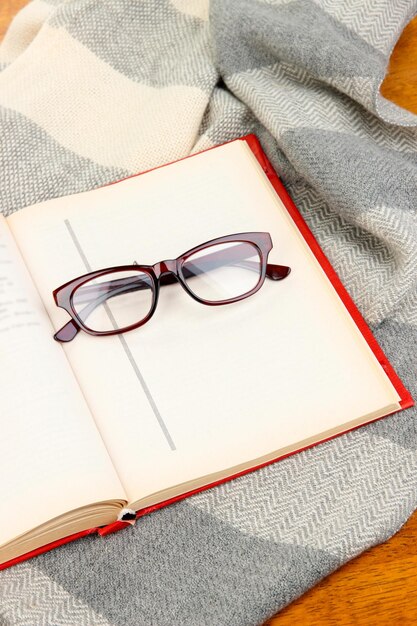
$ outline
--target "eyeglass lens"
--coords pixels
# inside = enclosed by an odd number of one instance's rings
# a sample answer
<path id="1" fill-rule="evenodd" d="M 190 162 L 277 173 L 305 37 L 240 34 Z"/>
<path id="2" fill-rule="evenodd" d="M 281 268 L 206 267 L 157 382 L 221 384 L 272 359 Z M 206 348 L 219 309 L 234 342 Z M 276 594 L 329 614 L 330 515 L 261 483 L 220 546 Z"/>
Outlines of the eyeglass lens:
<path id="1" fill-rule="evenodd" d="M 245 242 L 229 242 L 211 246 L 200 251 L 187 258 L 182 266 L 183 276 L 188 288 L 200 299 L 211 302 L 232 300 L 249 292 L 256 287 L 260 279 L 262 265 L 260 255 L 257 248 L 252 244 Z"/>
<path id="2" fill-rule="evenodd" d="M 87 282 L 80 286 L 73 294 L 72 305 L 77 315 L 87 328 L 96 332 L 105 332 L 117 329 L 126 328 L 144 319 L 149 313 L 152 308 L 154 288 L 152 278 L 146 273 L 139 271 L 116 271 L 112 273 L 108 273 Z"/>

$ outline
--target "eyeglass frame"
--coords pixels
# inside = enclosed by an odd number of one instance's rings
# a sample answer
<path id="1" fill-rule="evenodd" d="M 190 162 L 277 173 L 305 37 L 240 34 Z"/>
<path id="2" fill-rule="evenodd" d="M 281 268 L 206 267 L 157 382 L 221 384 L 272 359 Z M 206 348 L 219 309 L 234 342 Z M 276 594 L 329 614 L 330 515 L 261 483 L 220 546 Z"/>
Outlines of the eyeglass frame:
<path id="1" fill-rule="evenodd" d="M 53 291 L 53 297 L 56 305 L 67 311 L 71 318 L 63 327 L 54 334 L 54 339 L 59 342 L 70 342 L 82 330 L 88 334 L 95 336 L 108 336 L 128 332 L 144 325 L 151 319 L 155 312 L 159 298 L 160 287 L 178 281 L 185 291 L 196 301 L 207 306 L 217 306 L 231 304 L 247 298 L 258 292 L 263 285 L 266 277 L 275 280 L 281 280 L 289 275 L 291 268 L 287 266 L 272 264 L 268 264 L 268 256 L 273 247 L 272 239 L 268 232 L 244 232 L 216 238 L 194 247 L 175 259 L 164 260 L 151 265 L 140 265 L 136 263 L 129 265 L 115 266 L 87 273 L 65 283 Z M 152 285 L 152 303 L 148 314 L 138 322 L 122 328 L 104 331 L 96 331 L 90 328 L 80 319 L 73 304 L 74 293 L 84 284 L 105 275 L 124 271 L 142 272 L 150 277 Z M 228 299 L 212 301 L 204 299 L 198 296 L 188 287 L 182 268 L 188 258 L 197 253 L 213 246 L 231 242 L 250 244 L 257 249 L 261 262 L 260 276 L 256 285 L 246 293 Z"/>

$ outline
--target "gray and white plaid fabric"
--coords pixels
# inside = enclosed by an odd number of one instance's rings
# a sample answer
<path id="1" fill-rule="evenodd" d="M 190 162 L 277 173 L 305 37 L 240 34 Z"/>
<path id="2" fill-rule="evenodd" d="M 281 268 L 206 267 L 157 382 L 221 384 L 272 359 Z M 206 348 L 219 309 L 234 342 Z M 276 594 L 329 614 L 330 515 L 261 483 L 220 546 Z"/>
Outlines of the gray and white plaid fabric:
<path id="1" fill-rule="evenodd" d="M 213 0 L 210 6 L 203 0 L 33 0 L 16 18 L 0 49 L 0 209 L 7 215 L 31 203 L 92 188 L 251 132 L 256 133 L 301 211 L 408 388 L 417 396 L 416 358 L 417 346 L 417 118 L 384 99 L 379 92 L 391 50 L 404 26 L 417 11 L 417 0 Z M 417 452 L 416 411 L 410 409 L 150 515 L 131 528 L 106 538 L 87 538 L 0 573 L 0 623 L 5 625 L 194 626 L 246 626 L 259 624 L 346 561 L 394 534 L 417 507 Z"/>

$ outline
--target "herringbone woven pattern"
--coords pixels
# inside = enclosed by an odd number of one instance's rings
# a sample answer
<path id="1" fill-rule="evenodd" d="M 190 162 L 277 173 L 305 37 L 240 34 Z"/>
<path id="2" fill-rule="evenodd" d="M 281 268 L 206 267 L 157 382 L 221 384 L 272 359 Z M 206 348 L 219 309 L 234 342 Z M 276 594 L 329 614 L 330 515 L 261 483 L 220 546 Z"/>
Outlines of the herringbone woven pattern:
<path id="1" fill-rule="evenodd" d="M 408 388 L 417 394 L 415 355 L 417 351 L 417 155 L 417 117 L 382 98 L 379 90 L 393 46 L 406 22 L 417 12 L 417 0 L 212 0 L 210 7 L 206 0 L 33 0 L 19 15 L 0 48 L 0 198 L 5 215 L 35 202 L 88 189 L 255 131 L 319 241 Z M 345 561 L 394 534 L 416 507 L 417 434 L 414 410 L 405 411 L 141 519 L 135 527 L 104 539 L 90 537 L 0 573 L 0 623 L 6 626 L 77 624 L 159 626 L 252 626 L 263 621 Z"/>
<path id="2" fill-rule="evenodd" d="M 0 602 L 4 612 L 12 622 L 23 626 L 31 626 L 35 624 L 39 626 L 109 626 L 108 621 L 92 610 L 49 578 L 29 565 L 24 564 L 18 568 L 5 572 L 2 576 L 2 584 L 0 590 Z"/>

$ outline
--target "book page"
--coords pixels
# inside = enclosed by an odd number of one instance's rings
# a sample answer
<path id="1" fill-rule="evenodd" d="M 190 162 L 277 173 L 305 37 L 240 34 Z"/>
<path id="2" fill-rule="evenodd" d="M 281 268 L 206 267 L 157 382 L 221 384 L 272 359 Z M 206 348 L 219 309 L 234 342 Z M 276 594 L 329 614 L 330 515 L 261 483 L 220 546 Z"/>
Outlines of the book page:
<path id="1" fill-rule="evenodd" d="M 0 451 L 0 545 L 63 513 L 92 503 L 113 499 L 124 500 L 126 496 L 98 431 L 66 358 L 59 346 L 51 340 L 52 325 L 32 283 L 4 218 L 0 215 L 0 368 L 1 374 Z"/>
<path id="2" fill-rule="evenodd" d="M 121 336 L 94 337 L 82 332 L 62 347 L 69 359 L 131 501 L 181 483 L 218 472 L 264 456 L 387 407 L 398 408 L 398 395 L 377 361 L 266 178 L 245 142 L 236 141 L 193 157 L 104 188 L 31 207 L 8 218 L 56 330 L 68 321 L 68 314 L 53 303 L 52 290 L 67 281 L 91 270 L 132 263 L 147 264 L 174 258 L 200 243 L 225 235 L 251 231 L 269 231 L 274 245 L 268 261 L 292 267 L 291 275 L 281 282 L 267 281 L 257 295 L 228 306 L 207 307 L 191 299 L 178 283 L 162 287 L 156 313 L 145 326 Z"/>

